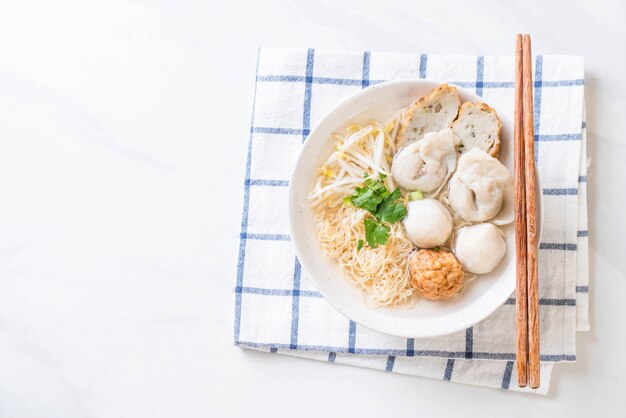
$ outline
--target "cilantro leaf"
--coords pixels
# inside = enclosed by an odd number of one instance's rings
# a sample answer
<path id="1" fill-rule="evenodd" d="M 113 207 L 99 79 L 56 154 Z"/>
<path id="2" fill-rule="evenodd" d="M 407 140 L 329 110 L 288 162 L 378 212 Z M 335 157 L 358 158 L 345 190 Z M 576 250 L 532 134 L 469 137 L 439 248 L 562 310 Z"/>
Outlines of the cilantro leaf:
<path id="1" fill-rule="evenodd" d="M 364 221 L 365 233 L 366 239 L 371 248 L 377 248 L 379 244 L 384 245 L 387 243 L 389 235 L 390 228 L 380 222 L 371 219 L 367 217 Z"/>
<path id="2" fill-rule="evenodd" d="M 379 180 L 373 180 L 370 178 L 366 178 L 364 182 L 367 187 L 368 188 L 372 190 L 375 194 L 380 195 L 385 195 L 389 193 L 386 188 L 383 182 Z"/>
<path id="3" fill-rule="evenodd" d="M 398 221 L 402 219 L 406 216 L 406 209 L 404 205 L 397 200 L 401 197 L 401 193 L 399 189 L 397 189 L 387 196 L 385 198 L 378 207 L 375 216 L 380 220 L 387 222 L 393 223 Z"/>
<path id="4" fill-rule="evenodd" d="M 390 193 L 387 189 L 383 181 L 385 178 L 385 174 L 379 174 L 379 179 L 370 178 L 366 172 L 364 178 L 364 187 L 356 187 L 352 195 L 344 199 L 344 202 L 366 210 L 373 214 L 375 218 L 364 218 L 365 239 L 371 248 L 376 248 L 380 245 L 385 245 L 389 237 L 390 227 L 384 223 L 393 223 L 403 219 L 406 215 L 406 209 L 401 200 L 401 191 L 397 189 Z M 357 247 L 357 251 L 361 250 L 364 244 L 363 240 L 359 240 Z"/>
<path id="5" fill-rule="evenodd" d="M 356 206 L 365 209 L 372 213 L 376 212 L 378 206 L 385 198 L 389 193 L 384 185 L 381 181 L 365 178 L 365 187 L 356 187 L 354 192 L 351 197 L 351 202 Z"/>
<path id="6" fill-rule="evenodd" d="M 377 207 L 381 203 L 385 196 L 378 195 L 371 189 L 367 188 L 363 188 L 357 187 L 351 197 L 351 201 L 353 205 L 362 208 L 371 212 L 375 212 Z"/>

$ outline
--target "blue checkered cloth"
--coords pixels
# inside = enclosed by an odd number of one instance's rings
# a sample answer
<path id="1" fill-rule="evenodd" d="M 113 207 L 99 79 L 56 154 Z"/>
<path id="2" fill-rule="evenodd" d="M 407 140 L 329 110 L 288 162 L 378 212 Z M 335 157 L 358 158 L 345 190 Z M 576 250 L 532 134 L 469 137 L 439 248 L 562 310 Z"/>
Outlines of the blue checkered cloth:
<path id="1" fill-rule="evenodd" d="M 288 232 L 288 185 L 291 172 L 302 143 L 312 128 L 338 103 L 363 88 L 389 79 L 426 78 L 449 82 L 474 91 L 487 102 L 512 119 L 514 87 L 514 58 L 509 56 L 450 56 L 300 49 L 260 49 L 244 188 L 244 203 L 235 293 L 235 345 L 245 348 L 348 364 L 401 373 L 498 388 L 519 390 L 515 383 L 515 294 L 490 317 L 463 332 L 430 339 L 409 339 L 384 335 L 358 325 L 336 312 L 312 285 L 296 258 Z M 539 254 L 542 385 L 535 393 L 546 393 L 549 387 L 554 363 L 576 360 L 575 331 L 588 330 L 588 277 L 586 191 L 586 125 L 584 117 L 584 65 L 582 57 L 537 55 L 534 61 L 534 111 L 536 159 L 544 195 L 544 222 Z"/>

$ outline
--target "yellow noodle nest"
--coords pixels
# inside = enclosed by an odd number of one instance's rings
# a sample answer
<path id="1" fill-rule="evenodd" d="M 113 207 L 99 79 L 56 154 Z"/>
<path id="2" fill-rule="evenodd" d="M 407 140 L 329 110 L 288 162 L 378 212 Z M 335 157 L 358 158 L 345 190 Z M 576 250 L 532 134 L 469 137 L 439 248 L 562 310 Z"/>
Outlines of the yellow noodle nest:
<path id="1" fill-rule="evenodd" d="M 405 234 L 400 223 L 390 225 L 390 235 L 387 244 L 374 249 L 367 246 L 358 251 L 359 240 L 365 241 L 365 233 L 362 220 L 369 214 L 365 210 L 344 205 L 332 208 L 318 208 L 317 215 L 317 230 L 322 251 L 330 258 L 337 260 L 347 279 L 361 288 L 375 305 L 382 306 L 402 305 L 411 302 L 413 291 L 407 279 L 407 270 L 409 257 L 414 248 L 412 244 Z"/>

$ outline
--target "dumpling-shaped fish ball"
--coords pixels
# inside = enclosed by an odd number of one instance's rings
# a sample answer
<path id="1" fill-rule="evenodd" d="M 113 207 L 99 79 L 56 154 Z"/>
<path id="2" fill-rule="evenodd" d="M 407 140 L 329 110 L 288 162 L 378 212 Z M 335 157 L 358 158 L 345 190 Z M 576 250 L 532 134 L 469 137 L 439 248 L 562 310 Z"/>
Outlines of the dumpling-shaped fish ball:
<path id="1" fill-rule="evenodd" d="M 512 222 L 514 218 L 513 201 L 513 179 L 509 171 L 504 165 L 481 149 L 473 148 L 460 157 L 456 171 L 449 183 L 449 201 L 453 211 L 464 220 L 478 222 L 490 220 L 497 225 L 502 225 Z"/>
<path id="2" fill-rule="evenodd" d="M 449 127 L 438 132 L 427 133 L 424 138 L 401 149 L 396 155 L 392 165 L 392 174 L 395 181 L 400 187 L 412 191 L 418 190 L 424 192 L 429 192 L 437 189 L 455 168 L 457 155 L 456 149 L 460 141 Z"/>
<path id="3" fill-rule="evenodd" d="M 432 248 L 444 244 L 448 239 L 451 233 L 453 225 L 452 218 L 449 212 L 439 201 L 429 198 L 409 202 L 407 206 L 407 215 L 404 220 L 404 225 L 409 239 L 417 246 L 421 248 Z"/>
<path id="4" fill-rule="evenodd" d="M 499 228 L 489 223 L 485 223 L 464 227 L 459 229 L 455 238 L 454 253 L 464 269 L 472 273 L 479 274 L 485 274 L 491 272 L 501 261 L 506 251 L 506 245 Z"/>

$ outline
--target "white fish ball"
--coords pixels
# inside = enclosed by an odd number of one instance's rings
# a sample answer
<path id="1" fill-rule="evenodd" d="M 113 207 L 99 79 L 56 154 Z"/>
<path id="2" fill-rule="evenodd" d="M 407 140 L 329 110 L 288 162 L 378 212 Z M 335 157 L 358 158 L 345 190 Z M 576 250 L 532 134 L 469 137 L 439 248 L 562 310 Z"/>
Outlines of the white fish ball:
<path id="1" fill-rule="evenodd" d="M 432 248 L 444 244 L 448 239 L 451 233 L 453 225 L 452 217 L 447 209 L 439 202 L 433 199 L 423 199 L 414 201 L 408 203 L 407 210 L 407 215 L 404 221 L 404 225 L 409 239 L 417 246 L 421 248 Z"/>
<path id="2" fill-rule="evenodd" d="M 491 272 L 501 261 L 506 251 L 506 245 L 499 228 L 489 223 L 475 225 L 464 227 L 459 229 L 455 238 L 454 253 L 464 269 L 472 273 L 479 274 L 485 274 Z"/>

